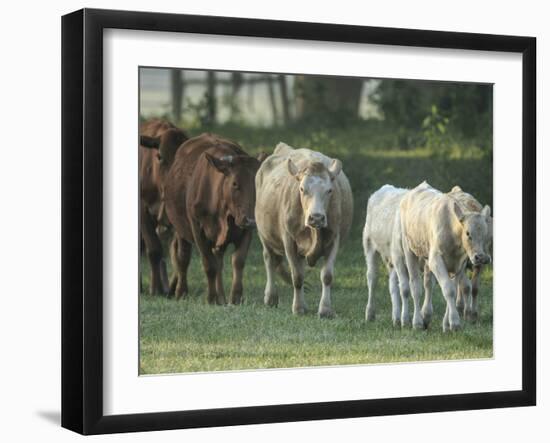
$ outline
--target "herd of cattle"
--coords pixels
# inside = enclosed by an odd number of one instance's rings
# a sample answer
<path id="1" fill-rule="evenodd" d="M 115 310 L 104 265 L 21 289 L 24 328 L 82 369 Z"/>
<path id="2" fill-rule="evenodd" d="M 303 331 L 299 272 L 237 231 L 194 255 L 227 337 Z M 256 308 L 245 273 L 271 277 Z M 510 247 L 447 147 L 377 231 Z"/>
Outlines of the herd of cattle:
<path id="1" fill-rule="evenodd" d="M 187 274 L 193 244 L 199 252 L 208 283 L 207 302 L 213 304 L 226 304 L 222 275 L 224 254 L 229 245 L 235 246 L 231 259 L 233 277 L 228 303 L 240 304 L 243 292 L 243 269 L 254 231 L 258 233 L 262 245 L 266 272 L 265 305 L 278 306 L 275 273 L 294 286 L 292 313 L 305 313 L 304 282 L 305 263 L 312 267 L 323 257 L 321 273 L 322 292 L 318 310 L 319 317 L 332 318 L 334 314 L 331 303 L 331 289 L 335 262 L 340 244 L 350 231 L 353 214 L 353 201 L 351 188 L 340 161 L 308 149 L 295 149 L 283 143 L 278 144 L 271 155 L 250 156 L 237 144 L 213 134 L 204 134 L 191 138 L 182 130 L 163 120 L 149 120 L 140 126 L 140 227 L 141 243 L 148 257 L 151 269 L 150 292 L 154 294 L 174 294 L 177 299 L 188 296 Z M 369 197 L 363 236 L 363 245 L 367 267 L 368 301 L 365 314 L 368 321 L 375 318 L 377 258 L 381 259 L 388 269 L 393 324 L 405 326 L 411 323 L 408 302 L 410 294 L 414 304 L 412 323 L 413 328 L 427 328 L 432 316 L 433 276 L 440 285 L 446 304 L 442 330 L 460 329 L 460 310 L 464 318 L 475 320 L 478 315 L 478 293 L 481 268 L 491 261 L 489 251 L 492 241 L 492 219 L 489 206 L 483 206 L 472 196 L 456 185 L 449 193 L 442 193 L 424 182 L 411 190 L 385 185 Z M 171 235 L 170 257 L 175 272 L 169 282 L 161 239 L 162 235 Z M 424 302 L 419 305 L 424 289 Z"/>

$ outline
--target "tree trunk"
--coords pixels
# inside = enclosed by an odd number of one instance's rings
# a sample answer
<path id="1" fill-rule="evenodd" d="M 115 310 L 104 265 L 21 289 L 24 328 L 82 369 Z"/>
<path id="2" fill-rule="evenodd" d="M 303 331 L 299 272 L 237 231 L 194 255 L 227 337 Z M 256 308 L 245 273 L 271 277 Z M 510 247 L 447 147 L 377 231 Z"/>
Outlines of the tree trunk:
<path id="1" fill-rule="evenodd" d="M 178 69 L 173 69 L 170 71 L 171 87 L 172 111 L 172 117 L 175 124 L 178 124 L 181 118 L 182 107 L 183 85 L 181 75 L 181 71 Z"/>
<path id="2" fill-rule="evenodd" d="M 364 79 L 356 78 L 330 77 L 302 76 L 297 76 L 295 82 L 297 110 L 297 117 L 300 119 L 307 119 L 316 120 L 320 117 L 344 121 L 351 120 L 358 118 L 359 107 Z"/>
<path id="3" fill-rule="evenodd" d="M 278 115 L 275 96 L 275 93 L 273 85 L 273 79 L 270 75 L 266 75 L 266 79 L 268 90 L 269 97 L 271 106 L 272 116 L 273 125 L 276 126 L 278 122 Z"/>
<path id="4" fill-rule="evenodd" d="M 285 75 L 280 74 L 278 78 L 281 94 L 282 106 L 283 122 L 286 126 L 290 121 L 290 114 L 289 105 L 288 90 Z"/>
<path id="5" fill-rule="evenodd" d="M 216 99 L 216 79 L 214 71 L 208 71 L 207 76 L 207 124 L 214 124 L 216 121 L 217 108 Z"/>

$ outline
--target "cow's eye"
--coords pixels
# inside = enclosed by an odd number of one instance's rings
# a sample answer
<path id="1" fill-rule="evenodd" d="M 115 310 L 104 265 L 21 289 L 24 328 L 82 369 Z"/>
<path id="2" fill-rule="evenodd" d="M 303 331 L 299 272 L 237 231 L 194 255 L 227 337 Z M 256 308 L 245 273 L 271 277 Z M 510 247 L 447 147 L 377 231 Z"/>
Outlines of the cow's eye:
<path id="1" fill-rule="evenodd" d="M 238 184 L 235 180 L 232 184 L 233 188 L 236 189 L 238 188 Z"/>
<path id="2" fill-rule="evenodd" d="M 160 153 L 157 154 L 157 159 L 160 161 L 162 161 L 162 157 Z"/>
<path id="3" fill-rule="evenodd" d="M 467 231 L 466 234 L 469 239 L 471 236 L 469 231 Z"/>
<path id="4" fill-rule="evenodd" d="M 304 193 L 302 192 L 304 192 L 304 188 L 302 187 L 300 187 L 300 192 Z"/>
<path id="5" fill-rule="evenodd" d="M 330 194 L 334 191 L 333 190 L 332 188 L 330 189 L 328 189 L 327 193 Z"/>

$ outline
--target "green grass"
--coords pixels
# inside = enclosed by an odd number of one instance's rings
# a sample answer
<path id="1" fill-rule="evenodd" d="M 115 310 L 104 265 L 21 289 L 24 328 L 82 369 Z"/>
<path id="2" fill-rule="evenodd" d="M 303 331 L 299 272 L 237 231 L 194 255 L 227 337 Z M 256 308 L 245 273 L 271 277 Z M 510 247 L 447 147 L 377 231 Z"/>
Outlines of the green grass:
<path id="1" fill-rule="evenodd" d="M 301 317 L 291 315 L 292 288 L 279 280 L 279 307 L 274 309 L 263 305 L 265 273 L 259 240 L 255 238 L 250 250 L 244 276 L 244 304 L 240 306 L 210 306 L 205 303 L 206 280 L 195 249 L 189 272 L 190 295 L 180 302 L 164 297 L 140 295 L 140 374 L 146 374 L 356 364 L 457 359 L 492 358 L 492 271 L 488 268 L 483 275 L 480 294 L 481 317 L 477 324 L 463 322 L 463 329 L 455 333 L 442 333 L 441 324 L 445 304 L 438 287 L 434 294 L 434 315 L 431 327 L 425 331 L 393 328 L 391 320 L 391 307 L 385 270 L 380 268 L 377 296 L 377 319 L 367 324 L 363 318 L 367 297 L 364 259 L 360 241 L 368 196 L 385 182 L 411 188 L 426 178 L 432 185 L 447 191 L 456 183 L 473 193 L 484 203 L 492 203 L 492 170 L 490 160 L 474 147 L 449 149 L 444 156 L 422 148 L 405 151 L 379 149 L 352 131 L 324 131 L 305 134 L 301 131 L 285 130 L 246 130 L 226 126 L 215 131 L 240 142 L 249 152 L 268 151 L 281 139 L 294 146 L 315 148 L 342 160 L 354 192 L 355 212 L 351 236 L 342 244 L 337 260 L 332 296 L 336 318 L 332 320 L 319 320 L 316 315 L 321 289 L 319 268 L 307 269 L 306 278 L 309 288 L 306 297 L 309 313 Z M 224 273 L 227 294 L 231 283 L 230 254 L 226 254 Z M 146 260 L 142 258 L 141 263 L 144 286 L 148 286 L 149 275 Z"/>

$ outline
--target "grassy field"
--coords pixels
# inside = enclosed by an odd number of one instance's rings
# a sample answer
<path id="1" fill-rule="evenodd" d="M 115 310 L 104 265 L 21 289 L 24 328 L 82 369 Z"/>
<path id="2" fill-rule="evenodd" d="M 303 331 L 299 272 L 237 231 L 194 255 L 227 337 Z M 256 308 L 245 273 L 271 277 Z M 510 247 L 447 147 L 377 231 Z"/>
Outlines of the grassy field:
<path id="1" fill-rule="evenodd" d="M 477 324 L 466 323 L 460 332 L 443 334 L 441 325 L 445 305 L 438 287 L 434 294 L 434 316 L 430 330 L 395 329 L 392 324 L 386 271 L 381 268 L 377 296 L 377 319 L 367 324 L 363 318 L 367 297 L 364 259 L 360 242 L 368 195 L 385 183 L 411 188 L 424 180 L 442 190 L 449 190 L 455 183 L 472 193 L 483 203 L 492 204 L 492 159 L 474 146 L 450 146 L 442 153 L 420 148 L 404 151 L 389 149 L 377 135 L 375 128 L 365 137 L 365 129 L 306 132 L 288 130 L 244 130 L 238 127 L 226 126 L 215 131 L 239 142 L 249 153 L 270 152 L 278 141 L 284 141 L 294 146 L 312 148 L 341 159 L 352 186 L 355 204 L 354 222 L 350 237 L 342 245 L 337 259 L 332 300 L 337 317 L 332 320 L 319 320 L 316 315 L 321 290 L 319 268 L 307 269 L 306 278 L 309 288 L 306 297 L 309 313 L 301 318 L 291 315 L 292 288 L 279 280 L 279 308 L 270 308 L 263 305 L 265 273 L 259 240 L 255 238 L 250 250 L 244 275 L 245 297 L 243 306 L 210 306 L 205 304 L 206 280 L 195 250 L 189 273 L 190 296 L 180 302 L 164 297 L 140 295 L 140 374 L 249 369 L 456 359 L 492 358 L 492 270 L 487 268 L 483 274 L 480 295 L 481 317 Z M 232 280 L 228 253 L 224 270 L 226 293 Z M 142 258 L 141 267 L 145 289 L 148 285 L 149 275 L 146 260 Z"/>

